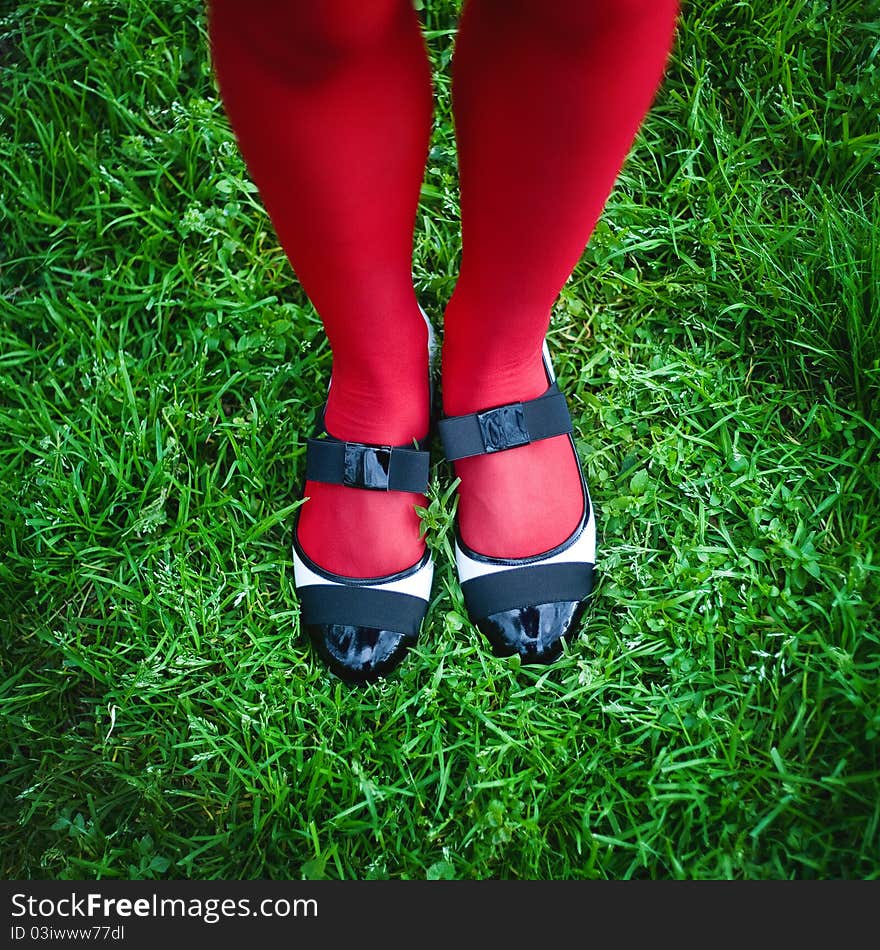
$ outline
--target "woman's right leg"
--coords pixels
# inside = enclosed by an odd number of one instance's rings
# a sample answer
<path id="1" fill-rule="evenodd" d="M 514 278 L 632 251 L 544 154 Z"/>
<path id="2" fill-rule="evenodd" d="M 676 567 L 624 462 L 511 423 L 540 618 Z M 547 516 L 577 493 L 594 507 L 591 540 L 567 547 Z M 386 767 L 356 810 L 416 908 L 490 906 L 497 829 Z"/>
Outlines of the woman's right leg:
<path id="1" fill-rule="evenodd" d="M 411 280 L 413 230 L 430 134 L 432 99 L 430 69 L 420 25 L 410 0 L 208 0 L 209 28 L 213 62 L 224 107 L 246 163 L 297 278 L 323 321 L 334 359 L 326 419 L 327 430 L 337 439 L 400 446 L 427 436 L 429 421 L 426 325 L 420 313 Z M 298 540 L 307 554 L 323 569 L 348 577 L 374 577 L 403 570 L 418 561 L 424 551 L 415 504 L 424 504 L 424 496 L 407 493 L 355 490 L 339 485 L 308 481 L 298 527 Z"/>

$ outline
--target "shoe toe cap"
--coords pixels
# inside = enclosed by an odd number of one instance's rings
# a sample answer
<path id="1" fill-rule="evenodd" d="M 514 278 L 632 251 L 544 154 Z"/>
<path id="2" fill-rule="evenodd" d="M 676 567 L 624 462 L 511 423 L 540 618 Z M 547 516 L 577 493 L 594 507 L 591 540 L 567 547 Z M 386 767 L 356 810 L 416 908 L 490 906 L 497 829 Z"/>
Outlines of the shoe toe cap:
<path id="1" fill-rule="evenodd" d="M 318 624 L 306 626 L 307 632 L 312 642 L 331 670 L 342 679 L 354 683 L 372 682 L 387 674 L 399 664 L 415 639 L 400 632 L 365 626 L 346 624 Z"/>
<path id="2" fill-rule="evenodd" d="M 478 621 L 477 626 L 491 644 L 496 654 L 500 656 L 519 654 L 524 663 L 552 663 L 561 655 L 564 641 L 575 632 L 586 606 L 586 600 L 537 604 L 498 612 Z"/>

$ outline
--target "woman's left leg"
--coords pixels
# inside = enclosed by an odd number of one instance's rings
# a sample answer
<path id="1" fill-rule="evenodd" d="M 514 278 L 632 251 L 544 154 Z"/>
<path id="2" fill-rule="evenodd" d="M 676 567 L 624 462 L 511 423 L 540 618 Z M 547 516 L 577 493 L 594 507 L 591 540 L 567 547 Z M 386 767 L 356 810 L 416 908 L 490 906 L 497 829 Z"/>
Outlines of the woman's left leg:
<path id="1" fill-rule="evenodd" d="M 454 61 L 453 91 L 460 166 L 463 257 L 458 284 L 446 311 L 442 373 L 445 418 L 440 424 L 446 451 L 460 477 L 456 560 L 468 614 L 500 654 L 518 653 L 524 662 L 551 662 L 561 653 L 563 640 L 576 629 L 593 584 L 596 524 L 571 435 L 571 422 L 563 396 L 550 386 L 551 372 L 543 363 L 542 350 L 553 304 L 581 255 L 660 80 L 670 47 L 677 10 L 677 0 L 466 0 Z"/>
<path id="2" fill-rule="evenodd" d="M 460 171 L 463 256 L 460 277 L 445 314 L 442 377 L 444 409 L 448 415 L 460 415 L 540 395 L 547 387 L 541 354 L 553 304 L 582 253 L 660 81 L 671 45 L 678 8 L 677 0 L 466 0 L 453 62 L 453 91 Z M 503 452 L 460 460 L 455 469 L 461 480 L 458 511 L 462 537 L 470 547 L 486 555 L 511 558 L 543 553 L 568 537 L 577 524 L 583 508 L 577 464 L 563 436 Z"/>

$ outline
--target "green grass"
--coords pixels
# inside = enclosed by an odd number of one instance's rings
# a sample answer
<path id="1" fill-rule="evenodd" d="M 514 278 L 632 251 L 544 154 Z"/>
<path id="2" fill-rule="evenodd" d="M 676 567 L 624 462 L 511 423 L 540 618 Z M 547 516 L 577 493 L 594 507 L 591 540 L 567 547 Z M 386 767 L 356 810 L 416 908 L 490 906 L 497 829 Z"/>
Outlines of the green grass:
<path id="1" fill-rule="evenodd" d="M 7 2 L 0 24 L 0 625 L 2 632 L 0 850 L 4 878 L 739 878 L 880 878 L 880 199 L 880 4 L 858 0 L 686 4 L 667 76 L 587 250 L 557 303 L 550 340 L 600 517 L 600 581 L 580 636 L 554 668 L 531 668 L 492 658 L 465 616 L 448 557 L 453 513 L 449 466 L 438 460 L 426 525 L 439 559 L 432 608 L 418 651 L 388 681 L 355 690 L 328 676 L 300 634 L 289 537 L 307 435 L 323 400 L 331 358 L 317 318 L 295 281 L 228 129 L 214 86 L 198 3 L 49 2 Z M 456 3 L 435 0 L 422 13 L 435 67 L 437 116 L 413 259 L 418 295 L 438 327 L 458 269 L 459 239 L 449 80 Z"/>

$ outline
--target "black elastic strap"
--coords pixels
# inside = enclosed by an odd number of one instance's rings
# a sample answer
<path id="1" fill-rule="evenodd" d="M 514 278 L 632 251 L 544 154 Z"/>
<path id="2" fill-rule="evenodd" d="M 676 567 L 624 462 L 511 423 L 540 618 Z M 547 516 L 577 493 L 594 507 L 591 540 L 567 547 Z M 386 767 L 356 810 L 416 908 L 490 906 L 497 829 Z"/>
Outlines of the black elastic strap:
<path id="1" fill-rule="evenodd" d="M 593 565 L 581 562 L 571 563 L 526 566 L 522 569 L 512 568 L 508 571 L 495 572 L 468 580 L 461 585 L 469 615 L 475 619 L 482 619 L 499 612 L 541 604 L 583 600 L 591 593 L 593 581 Z"/>
<path id="2" fill-rule="evenodd" d="M 399 447 L 369 445 L 326 438 L 307 440 L 306 479 L 315 481 L 371 490 L 412 492 L 422 494 L 428 490 L 430 457 L 427 452 Z"/>
<path id="3" fill-rule="evenodd" d="M 520 403 L 511 403 L 481 412 L 441 419 L 437 424 L 446 457 L 449 461 L 506 450 L 536 441 L 574 432 L 565 397 L 554 382 L 542 396 Z"/>
<path id="4" fill-rule="evenodd" d="M 356 587 L 321 585 L 308 585 L 299 589 L 302 623 L 309 625 L 322 625 L 341 624 L 387 630 L 413 637 L 418 635 L 421 622 L 426 612 L 427 602 L 421 598 L 397 592 L 377 590 L 366 587 Z"/>

